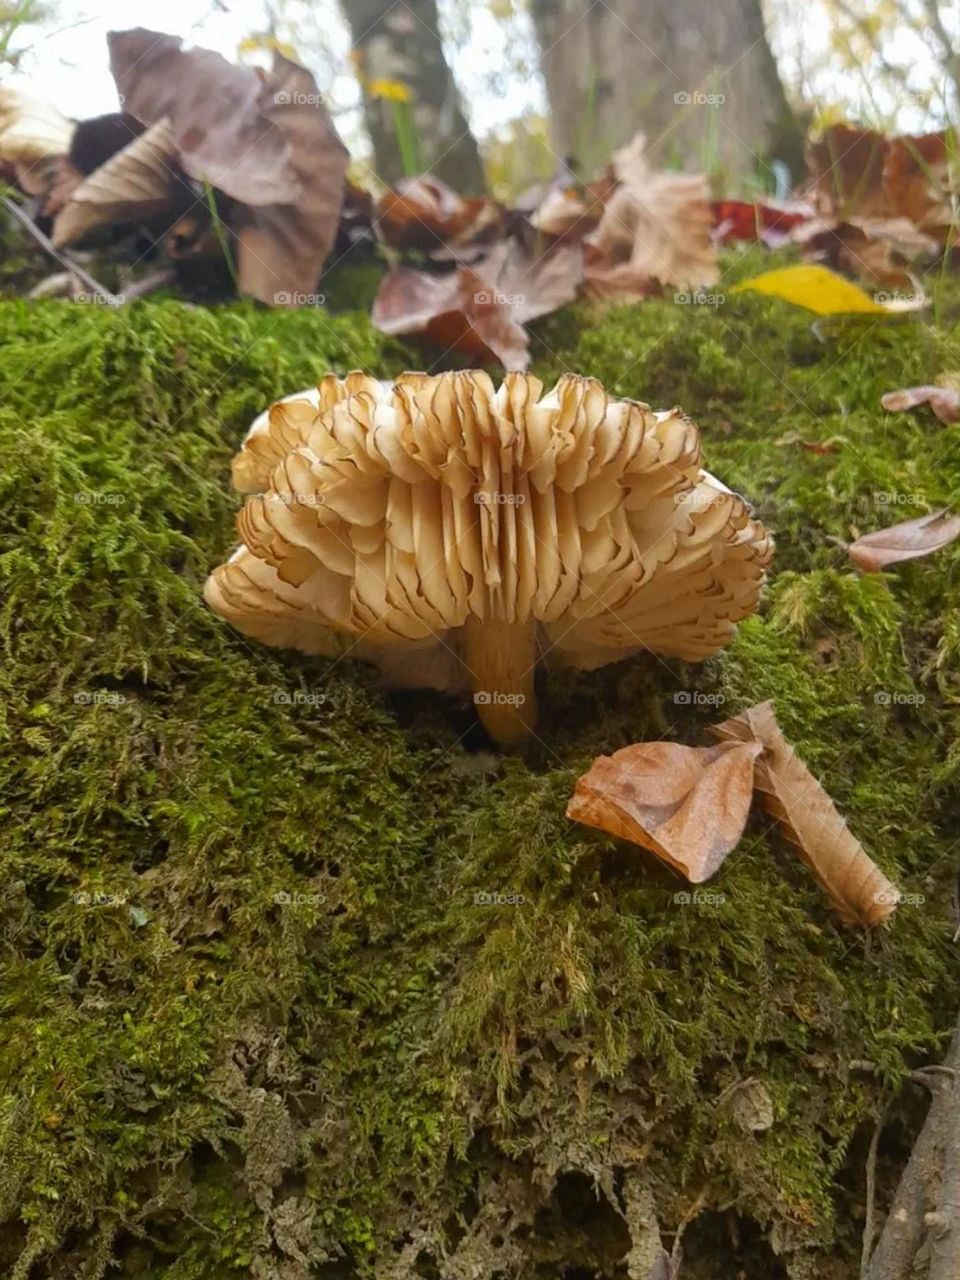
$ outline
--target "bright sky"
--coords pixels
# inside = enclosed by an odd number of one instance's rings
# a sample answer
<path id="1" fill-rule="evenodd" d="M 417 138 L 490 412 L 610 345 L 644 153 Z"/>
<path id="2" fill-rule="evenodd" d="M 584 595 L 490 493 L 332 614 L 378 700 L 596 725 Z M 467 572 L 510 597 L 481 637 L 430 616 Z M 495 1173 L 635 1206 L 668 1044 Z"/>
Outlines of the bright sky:
<path id="1" fill-rule="evenodd" d="M 66 115 L 81 118 L 117 109 L 117 98 L 108 69 L 106 32 L 141 25 L 183 36 L 188 43 L 204 45 L 235 61 L 241 40 L 268 27 L 265 0 L 164 0 L 161 6 L 154 0 L 51 0 L 55 18 L 40 29 L 25 27 L 14 47 L 30 45 L 17 79 L 53 101 Z M 454 68 L 474 130 L 482 137 L 529 111 L 544 111 L 544 90 L 539 75 L 516 70 L 516 35 L 491 14 L 489 0 L 440 0 L 440 10 L 453 22 L 457 12 L 469 15 L 469 35 L 459 48 L 450 47 Z M 354 153 L 367 149 L 360 127 L 359 90 L 346 59 L 351 43 L 336 0 L 287 0 L 281 10 L 295 19 L 302 12 L 304 25 L 290 33 L 299 55 L 314 71 L 319 85 L 336 111 L 337 126 Z M 771 38 L 789 80 L 796 81 L 800 67 L 813 65 L 828 47 L 828 25 L 821 0 L 771 0 Z M 814 88 L 827 99 L 845 101 L 871 123 L 870 87 L 848 72 L 826 68 Z M 934 77 L 934 66 L 920 39 L 906 31 L 893 41 L 897 61 L 912 63 L 912 82 L 928 90 Z M 905 131 L 919 130 L 933 123 L 923 104 L 897 104 L 897 125 Z M 952 6 L 944 6 L 951 21 L 957 21 Z"/>

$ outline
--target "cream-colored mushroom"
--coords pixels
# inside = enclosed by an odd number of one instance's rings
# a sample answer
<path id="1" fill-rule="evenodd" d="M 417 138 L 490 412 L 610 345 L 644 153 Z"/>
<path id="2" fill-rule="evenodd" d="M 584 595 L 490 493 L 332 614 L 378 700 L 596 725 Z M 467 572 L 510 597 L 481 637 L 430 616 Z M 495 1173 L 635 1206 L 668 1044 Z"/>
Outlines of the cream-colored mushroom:
<path id="1" fill-rule="evenodd" d="M 536 719 L 534 672 L 539 662 L 591 669 L 643 650 L 699 661 L 720 649 L 757 601 L 772 542 L 741 499 L 699 468 L 699 431 L 678 409 L 655 414 L 646 404 L 609 398 L 597 380 L 566 374 L 547 395 L 536 377 L 510 373 L 498 389 L 483 371 L 432 375 L 408 372 L 389 385 L 357 373 L 323 379 L 315 393 L 280 402 L 254 424 L 233 465 L 234 482 L 249 496 L 236 521 L 242 545 L 206 583 L 207 603 L 240 631 L 266 643 L 331 657 L 347 656 L 376 663 L 390 684 L 472 694 L 481 719 L 495 740 L 508 746 L 528 734 Z"/>

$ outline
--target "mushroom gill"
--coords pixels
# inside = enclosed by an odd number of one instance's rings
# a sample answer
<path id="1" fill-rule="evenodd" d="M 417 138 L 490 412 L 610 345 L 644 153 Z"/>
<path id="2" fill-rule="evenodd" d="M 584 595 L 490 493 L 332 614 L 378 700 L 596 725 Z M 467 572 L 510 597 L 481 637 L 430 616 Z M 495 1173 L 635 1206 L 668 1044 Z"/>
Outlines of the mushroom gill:
<path id="1" fill-rule="evenodd" d="M 498 389 L 485 372 L 404 373 L 391 385 L 354 372 L 342 381 L 328 374 L 314 391 L 277 403 L 254 424 L 233 464 L 234 483 L 249 496 L 236 521 L 242 546 L 209 577 L 204 594 L 211 607 L 243 633 L 266 643 L 330 657 L 349 656 L 377 664 L 390 685 L 472 694 L 481 719 L 493 738 L 507 746 L 527 735 L 536 720 L 534 672 L 539 661 L 590 669 L 642 650 L 698 661 L 719 650 L 756 605 L 772 543 L 742 500 L 700 469 L 699 431 L 678 409 L 657 413 L 639 402 L 611 399 L 595 379 L 565 374 L 547 395 L 536 377 L 510 373 Z"/>

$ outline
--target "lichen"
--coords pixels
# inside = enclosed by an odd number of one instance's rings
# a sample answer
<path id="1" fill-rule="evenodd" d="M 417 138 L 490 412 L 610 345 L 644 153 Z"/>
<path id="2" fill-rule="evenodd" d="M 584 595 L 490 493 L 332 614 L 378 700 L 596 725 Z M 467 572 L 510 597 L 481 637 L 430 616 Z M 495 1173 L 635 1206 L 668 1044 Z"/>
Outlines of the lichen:
<path id="1" fill-rule="evenodd" d="M 467 1274 L 470 1266 L 556 1278 L 575 1268 L 619 1279 L 637 1239 L 624 1180 L 650 1190 L 667 1231 L 703 1208 L 684 1234 L 689 1274 L 712 1278 L 738 1238 L 743 1275 L 856 1274 L 864 1149 L 883 1094 L 896 1090 L 906 1133 L 912 1116 L 906 1073 L 940 1052 L 958 974 L 950 893 L 956 875 L 957 549 L 869 578 L 852 572 L 842 546 L 854 534 L 960 499 L 960 465 L 952 431 L 928 415 L 885 415 L 879 395 L 959 364 L 949 295 L 938 300 L 938 324 L 877 320 L 823 324 L 773 300 L 730 294 L 717 309 L 657 301 L 606 311 L 574 306 L 538 326 L 534 367 L 546 380 L 569 367 L 658 406 L 681 403 L 701 425 L 707 466 L 749 498 L 779 541 L 766 601 L 724 653 L 700 667 L 640 657 L 591 674 L 546 674 L 537 740 L 522 758 L 494 755 L 468 708 L 431 694 L 387 694 L 364 667 L 264 649 L 232 633 L 203 607 L 199 587 L 233 538 L 228 462 L 249 419 L 275 395 L 356 366 L 386 377 L 423 359 L 378 336 L 364 314 L 189 308 L 168 299 L 117 309 L 0 303 L 0 643 L 3 649 L 2 1062 L 0 1272 L 20 1280 L 78 1272 L 181 1280 Z M 709 888 L 720 900 L 684 903 L 681 883 L 647 854 L 568 823 L 563 812 L 575 779 L 596 753 L 655 736 L 703 744 L 708 723 L 771 696 L 785 731 L 884 870 L 910 895 L 887 929 L 865 936 L 841 929 L 808 872 L 761 815 Z M 775 1109 L 769 1130 L 745 1133 L 725 1098 L 748 1078 L 763 1082 Z M 902 1152 L 885 1141 L 882 1172 L 892 1178 Z M 837 452 L 816 455 L 798 442 L 837 439 Z M 756 265 L 749 253 L 726 264 L 733 280 Z"/>

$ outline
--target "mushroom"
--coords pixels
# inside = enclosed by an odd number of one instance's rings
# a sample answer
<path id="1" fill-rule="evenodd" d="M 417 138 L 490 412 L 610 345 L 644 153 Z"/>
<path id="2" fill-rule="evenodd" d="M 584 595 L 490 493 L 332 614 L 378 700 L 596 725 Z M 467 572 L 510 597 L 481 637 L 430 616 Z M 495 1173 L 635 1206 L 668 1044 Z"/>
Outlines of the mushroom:
<path id="1" fill-rule="evenodd" d="M 440 374 L 405 373 L 390 385 L 356 372 L 342 380 L 328 374 L 315 391 L 277 403 L 255 422 L 232 466 L 234 483 L 249 496 L 236 521 L 242 546 L 208 578 L 204 595 L 210 606 L 246 636 L 313 654 L 374 662 L 392 687 L 423 687 L 472 696 L 483 724 L 496 742 L 509 747 L 530 732 L 536 720 L 534 672 L 539 661 L 589 670 L 642 650 L 698 661 L 718 651 L 756 605 L 773 544 L 744 501 L 700 469 L 698 428 L 677 409 L 658 413 L 635 401 L 612 399 L 595 379 L 566 374 L 548 394 L 531 374 L 508 374 L 499 388 L 481 370 Z"/>

